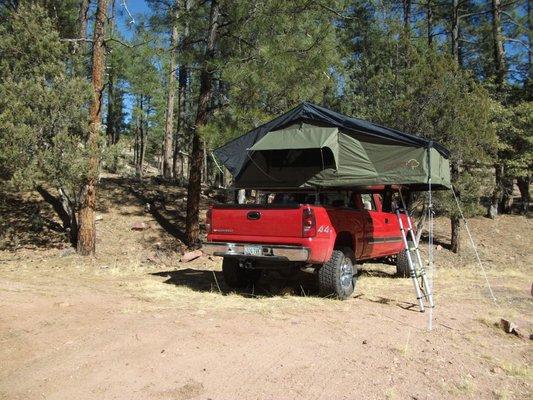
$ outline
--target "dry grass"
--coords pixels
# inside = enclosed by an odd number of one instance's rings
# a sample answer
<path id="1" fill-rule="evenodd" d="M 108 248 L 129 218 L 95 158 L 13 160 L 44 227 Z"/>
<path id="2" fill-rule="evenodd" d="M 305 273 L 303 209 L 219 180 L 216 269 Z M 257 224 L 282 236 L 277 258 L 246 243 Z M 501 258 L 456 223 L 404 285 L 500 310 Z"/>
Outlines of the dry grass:
<path id="1" fill-rule="evenodd" d="M 472 378 L 463 378 L 463 380 L 458 384 L 456 386 L 458 392 L 464 395 L 473 395 L 476 391 L 477 389 L 475 383 L 470 379 Z"/>
<path id="2" fill-rule="evenodd" d="M 533 369 L 531 366 L 523 364 L 517 364 L 506 362 L 504 362 L 499 365 L 507 375 L 514 377 L 523 379 L 532 383 L 533 379 Z"/>

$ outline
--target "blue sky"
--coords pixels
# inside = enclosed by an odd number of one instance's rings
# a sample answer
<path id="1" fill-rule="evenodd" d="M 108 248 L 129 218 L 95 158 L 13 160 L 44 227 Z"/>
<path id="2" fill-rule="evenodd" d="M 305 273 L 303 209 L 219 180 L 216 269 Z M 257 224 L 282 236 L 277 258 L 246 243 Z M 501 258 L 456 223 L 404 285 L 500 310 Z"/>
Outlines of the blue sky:
<path id="1" fill-rule="evenodd" d="M 145 16 L 150 14 L 150 9 L 147 4 L 144 0 L 116 0 L 116 4 L 115 4 L 117 16 L 117 24 L 118 28 L 124 37 L 129 39 L 132 35 L 132 31 L 130 23 L 131 19 L 128 15 L 123 5 L 125 3 L 128 9 L 133 16 L 135 20 L 138 20 L 141 15 L 145 15 Z"/>
<path id="2" fill-rule="evenodd" d="M 123 4 L 125 3 L 128 9 L 135 21 L 139 20 L 141 16 L 145 16 L 150 14 L 150 9 L 144 0 L 115 0 L 116 22 L 118 29 L 124 38 L 131 39 L 133 34 L 134 25 L 131 24 L 131 18 L 128 14 Z M 124 111 L 126 115 L 126 121 L 129 121 L 131 117 L 133 105 L 133 98 L 127 93 L 124 99 Z"/>

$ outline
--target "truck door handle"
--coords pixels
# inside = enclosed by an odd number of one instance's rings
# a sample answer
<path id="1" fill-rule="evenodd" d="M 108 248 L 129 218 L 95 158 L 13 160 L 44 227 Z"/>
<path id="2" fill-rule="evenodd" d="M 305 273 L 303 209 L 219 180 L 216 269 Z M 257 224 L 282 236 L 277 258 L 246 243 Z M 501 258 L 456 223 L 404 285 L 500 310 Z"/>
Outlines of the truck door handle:
<path id="1" fill-rule="evenodd" d="M 385 223 L 389 223 L 389 219 L 387 218 L 385 218 Z"/>

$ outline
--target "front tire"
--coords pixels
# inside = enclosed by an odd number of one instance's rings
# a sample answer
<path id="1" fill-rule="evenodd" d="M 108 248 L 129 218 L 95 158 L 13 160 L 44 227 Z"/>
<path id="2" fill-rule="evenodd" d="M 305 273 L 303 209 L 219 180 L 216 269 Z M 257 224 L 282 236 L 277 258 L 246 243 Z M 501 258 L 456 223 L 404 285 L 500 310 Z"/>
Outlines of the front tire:
<path id="1" fill-rule="evenodd" d="M 223 258 L 222 269 L 224 280 L 228 287 L 235 289 L 240 289 L 245 288 L 249 286 L 255 285 L 259 279 L 261 275 L 261 270 L 248 270 L 243 268 L 239 266 L 239 261 L 235 258 Z"/>
<path id="2" fill-rule="evenodd" d="M 327 297 L 334 297 L 341 300 L 344 300 L 350 297 L 354 291 L 356 278 L 356 269 L 353 264 L 354 256 L 352 250 L 334 250 L 331 257 L 318 271 L 318 283 L 320 295 Z"/>

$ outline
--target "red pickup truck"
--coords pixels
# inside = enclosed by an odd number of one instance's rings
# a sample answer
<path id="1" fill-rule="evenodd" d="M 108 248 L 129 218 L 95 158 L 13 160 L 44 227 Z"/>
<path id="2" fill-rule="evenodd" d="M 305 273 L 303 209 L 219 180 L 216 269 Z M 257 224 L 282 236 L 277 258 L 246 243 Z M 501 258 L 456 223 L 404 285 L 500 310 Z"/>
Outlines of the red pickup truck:
<path id="1" fill-rule="evenodd" d="M 264 269 L 279 269 L 287 271 L 311 267 L 316 272 L 320 294 L 345 299 L 353 293 L 356 279 L 356 261 L 397 256 L 398 273 L 405 274 L 408 269 L 400 229 L 396 214 L 392 212 L 395 193 L 390 189 L 373 189 L 363 193 L 350 190 L 314 193 L 281 193 L 269 194 L 267 204 L 215 205 L 208 210 L 206 224 L 208 235 L 202 249 L 205 253 L 223 257 L 223 275 L 226 283 L 233 288 L 241 288 L 256 283 Z"/>

